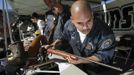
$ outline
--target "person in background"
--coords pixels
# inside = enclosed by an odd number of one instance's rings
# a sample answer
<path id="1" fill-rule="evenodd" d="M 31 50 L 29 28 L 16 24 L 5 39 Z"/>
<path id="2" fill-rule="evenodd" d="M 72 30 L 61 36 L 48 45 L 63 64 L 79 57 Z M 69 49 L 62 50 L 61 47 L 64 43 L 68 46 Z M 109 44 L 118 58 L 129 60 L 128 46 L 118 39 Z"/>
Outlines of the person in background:
<path id="1" fill-rule="evenodd" d="M 45 15 L 50 14 L 50 13 L 55 14 L 51 11 L 53 10 L 53 6 L 51 2 L 53 1 L 50 0 L 43 0 L 46 5 L 48 8 L 48 9 L 45 13 Z"/>
<path id="2" fill-rule="evenodd" d="M 45 25 L 45 27 L 43 31 L 44 31 L 44 35 L 41 35 L 37 37 L 33 40 L 32 39 L 31 45 L 30 43 L 27 47 L 26 45 L 27 49 L 27 52 L 28 50 L 30 56 L 37 56 L 37 54 L 41 45 L 47 44 L 51 44 L 53 41 L 57 40 L 57 38 L 61 36 L 64 29 L 64 25 L 66 22 L 70 17 L 70 13 L 69 9 L 70 10 L 69 6 L 65 5 L 64 6 L 61 2 L 61 0 L 45 0 L 43 1 L 47 4 L 45 5 L 48 5 L 49 9 L 46 13 L 45 22 L 46 20 Z M 67 48 L 65 47 L 69 45 L 67 44 L 59 48 L 61 49 L 65 48 Z"/>
<path id="3" fill-rule="evenodd" d="M 61 2 L 61 0 L 44 0 L 45 4 L 47 5 L 49 9 L 46 13 L 45 16 L 46 14 L 46 26 L 44 30 L 44 34 L 45 36 L 48 40 L 49 43 L 51 39 L 53 42 L 55 40 L 59 37 L 61 36 L 62 32 L 64 29 L 64 25 L 66 22 L 70 17 L 70 7 L 67 5 L 63 5 Z"/>
<path id="4" fill-rule="evenodd" d="M 73 52 L 74 55 L 83 57 L 88 60 L 92 60 L 96 62 L 104 63 L 105 64 L 109 64 L 111 63 L 114 52 L 115 44 L 115 38 L 113 32 L 109 26 L 107 24 L 93 16 L 93 13 L 90 6 L 86 0 L 79 0 L 75 2 L 74 2 L 71 7 L 71 19 L 67 21 L 64 27 L 64 30 L 61 38 L 60 36 L 57 41 L 53 42 L 53 46 L 56 48 L 59 44 L 63 44 L 64 46 L 63 42 L 69 43 L 70 47 L 71 45 L 72 50 L 67 52 Z M 68 58 L 65 58 L 69 63 L 74 64 L 89 75 L 106 75 L 104 73 L 106 69 L 103 69 L 107 67 L 105 67 L 95 64 L 92 62 L 83 61 L 78 58 L 79 59 L 74 59 L 70 57 L 66 57 Z M 47 49 L 50 48 L 51 45 L 45 45 L 46 50 Z"/>
<path id="5" fill-rule="evenodd" d="M 45 22 L 44 21 L 40 19 L 38 14 L 34 12 L 32 15 L 32 19 L 31 19 L 33 23 L 36 23 L 38 28 L 38 29 L 35 33 L 35 34 L 39 34 L 43 35 L 43 30 L 45 26 Z"/>

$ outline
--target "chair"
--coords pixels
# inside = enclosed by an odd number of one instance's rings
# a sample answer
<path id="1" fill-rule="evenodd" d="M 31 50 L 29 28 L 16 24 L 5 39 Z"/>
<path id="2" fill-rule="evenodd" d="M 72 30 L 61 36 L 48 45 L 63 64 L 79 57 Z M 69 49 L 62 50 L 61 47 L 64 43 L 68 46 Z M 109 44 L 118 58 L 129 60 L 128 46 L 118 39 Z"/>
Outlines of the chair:
<path id="1" fill-rule="evenodd" d="M 115 54 L 114 58 L 117 57 L 118 58 L 125 59 L 125 64 L 124 62 L 125 66 L 128 62 L 130 58 L 132 50 L 133 50 L 133 43 L 134 35 L 126 34 L 127 35 L 122 35 L 124 36 L 120 37 L 120 41 L 118 43 L 117 41 L 116 51 L 115 49 Z M 122 54 L 122 56 L 118 54 L 121 54 L 122 51 L 124 54 Z"/>
<path id="2" fill-rule="evenodd" d="M 132 50 L 132 48 L 130 47 L 118 46 L 120 47 L 116 47 L 117 52 L 119 52 L 119 50 L 125 52 L 127 56 L 126 57 L 124 56 L 120 57 L 122 56 L 115 56 L 119 58 L 125 59 L 125 66 L 127 64 L 131 54 Z"/>

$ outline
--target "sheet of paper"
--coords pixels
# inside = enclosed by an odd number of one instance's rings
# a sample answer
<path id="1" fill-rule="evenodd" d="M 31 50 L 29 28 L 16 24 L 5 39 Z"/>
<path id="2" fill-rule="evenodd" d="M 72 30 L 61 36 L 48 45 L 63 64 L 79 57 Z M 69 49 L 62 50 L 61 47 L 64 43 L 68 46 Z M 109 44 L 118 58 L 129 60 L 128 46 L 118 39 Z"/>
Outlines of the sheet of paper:
<path id="1" fill-rule="evenodd" d="M 58 63 L 59 71 L 61 72 L 65 70 L 72 65 L 68 63 L 60 63 L 56 62 L 57 65 Z"/>

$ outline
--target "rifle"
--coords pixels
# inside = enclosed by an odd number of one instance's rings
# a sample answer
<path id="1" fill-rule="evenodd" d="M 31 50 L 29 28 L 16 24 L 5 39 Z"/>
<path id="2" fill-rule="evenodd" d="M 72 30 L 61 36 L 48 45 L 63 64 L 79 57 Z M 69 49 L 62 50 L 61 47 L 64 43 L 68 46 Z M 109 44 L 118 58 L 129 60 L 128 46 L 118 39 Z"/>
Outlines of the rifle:
<path id="1" fill-rule="evenodd" d="M 119 71 L 124 71 L 120 68 L 119 68 L 109 65 L 103 63 L 97 62 L 93 60 L 84 58 L 84 57 L 79 56 L 71 54 L 67 52 L 59 50 L 55 50 L 50 48 L 46 50 L 48 51 L 46 52 L 54 54 L 61 56 L 65 58 L 67 57 L 71 57 L 71 58 L 76 60 L 81 59 L 83 61 L 91 63 L 91 62 L 99 65 L 113 69 Z"/>

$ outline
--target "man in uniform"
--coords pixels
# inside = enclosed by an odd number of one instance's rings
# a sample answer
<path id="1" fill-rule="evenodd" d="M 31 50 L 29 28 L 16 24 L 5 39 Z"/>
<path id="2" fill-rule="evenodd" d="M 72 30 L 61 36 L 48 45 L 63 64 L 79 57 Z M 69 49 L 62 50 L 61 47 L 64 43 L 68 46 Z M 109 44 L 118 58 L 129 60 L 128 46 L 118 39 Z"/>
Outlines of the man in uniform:
<path id="1" fill-rule="evenodd" d="M 30 56 L 37 56 L 38 51 L 40 47 L 42 45 L 46 44 L 50 44 L 54 41 L 61 36 L 64 29 L 64 25 L 66 22 L 70 17 L 70 15 L 69 6 L 63 5 L 61 2 L 61 0 L 44 0 L 44 1 L 49 8 L 50 8 L 48 12 L 46 12 L 46 23 L 45 27 L 43 31 L 44 31 L 44 35 L 38 36 L 33 40 L 31 44 L 27 46 L 28 48 L 28 52 Z M 62 47 L 62 48 L 66 48 L 64 47 L 66 46 Z M 41 41 L 41 45 L 40 44 Z"/>
<path id="2" fill-rule="evenodd" d="M 63 5 L 61 2 L 61 0 L 44 0 L 44 1 L 48 6 L 50 9 L 50 10 L 46 12 L 46 24 L 47 24 L 44 30 L 44 34 L 46 38 L 47 36 L 47 38 L 50 43 L 50 40 L 54 40 L 52 41 L 56 40 L 60 35 L 61 37 L 62 32 L 64 29 L 64 25 L 69 18 L 70 18 L 70 14 L 69 7 L 68 5 Z"/>
<path id="3" fill-rule="evenodd" d="M 59 41 L 53 42 L 53 44 L 56 48 L 59 42 L 67 42 L 71 45 L 73 54 L 79 56 L 84 57 L 88 60 L 93 60 L 97 62 L 100 62 L 106 64 L 110 64 L 114 53 L 115 43 L 115 38 L 113 32 L 107 24 L 98 19 L 93 16 L 93 13 L 89 4 L 84 0 L 81 0 L 74 2 L 71 8 L 71 18 L 70 20 L 66 22 L 62 36 L 63 37 L 59 37 Z M 79 59 L 73 59 L 69 57 L 66 57 L 67 61 L 72 64 L 76 64 L 78 67 L 84 71 L 89 75 L 101 75 L 105 67 L 97 65 L 91 62 L 91 63 L 84 61 L 79 61 Z M 47 48 L 50 46 L 48 45 L 44 46 Z M 67 51 L 70 52 L 72 51 Z"/>

